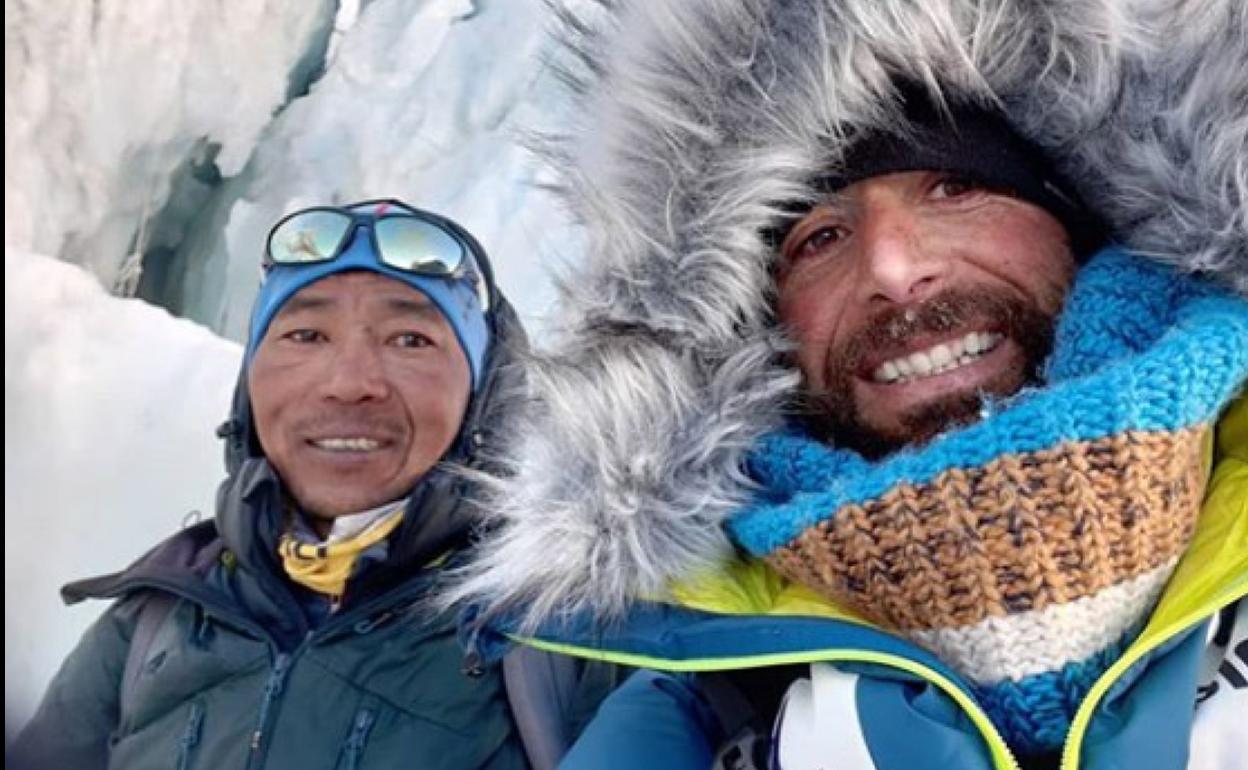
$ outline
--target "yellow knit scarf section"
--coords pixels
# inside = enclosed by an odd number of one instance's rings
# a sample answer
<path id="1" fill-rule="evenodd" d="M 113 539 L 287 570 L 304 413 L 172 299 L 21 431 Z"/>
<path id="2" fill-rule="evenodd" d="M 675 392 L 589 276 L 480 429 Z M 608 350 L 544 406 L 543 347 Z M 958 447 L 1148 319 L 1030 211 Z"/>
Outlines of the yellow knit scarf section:
<path id="1" fill-rule="evenodd" d="M 352 538 L 330 544 L 321 544 L 300 542 L 289 531 L 281 537 L 277 548 L 287 575 L 295 582 L 317 592 L 328 596 L 335 601 L 341 597 L 360 554 L 372 546 L 388 537 L 402 520 L 405 510 L 401 505 L 395 512 L 373 524 Z"/>

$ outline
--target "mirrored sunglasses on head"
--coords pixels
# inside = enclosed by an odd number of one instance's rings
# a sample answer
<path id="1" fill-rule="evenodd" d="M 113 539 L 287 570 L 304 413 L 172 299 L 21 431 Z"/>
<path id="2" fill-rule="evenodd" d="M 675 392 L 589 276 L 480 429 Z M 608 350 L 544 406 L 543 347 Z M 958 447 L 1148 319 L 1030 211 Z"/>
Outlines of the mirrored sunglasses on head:
<path id="1" fill-rule="evenodd" d="M 470 283 L 479 298 L 483 312 L 489 310 L 488 288 L 472 251 L 446 222 L 439 217 L 410 207 L 396 200 L 378 200 L 354 204 L 351 208 L 313 207 L 290 213 L 275 224 L 267 238 L 262 268 L 267 271 L 275 265 L 293 265 L 323 263 L 339 258 L 352 242 L 359 227 L 366 227 L 374 253 L 380 263 L 396 270 L 453 281 L 464 280 Z"/>

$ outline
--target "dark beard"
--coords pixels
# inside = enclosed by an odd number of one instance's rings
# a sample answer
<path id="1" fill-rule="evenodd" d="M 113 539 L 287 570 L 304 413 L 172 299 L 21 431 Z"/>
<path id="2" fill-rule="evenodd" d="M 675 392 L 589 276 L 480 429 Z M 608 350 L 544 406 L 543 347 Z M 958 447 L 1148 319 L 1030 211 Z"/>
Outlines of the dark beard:
<path id="1" fill-rule="evenodd" d="M 906 446 L 923 444 L 945 430 L 978 421 L 986 399 L 1007 397 L 1039 381 L 1041 369 L 1053 345 L 1054 319 L 1019 298 L 982 289 L 965 291 L 948 290 L 920 305 L 885 309 L 872 318 L 838 351 L 834 351 L 827 361 L 827 390 L 803 393 L 795 410 L 816 436 L 827 443 L 849 448 L 869 459 L 879 459 Z M 918 333 L 942 334 L 971 328 L 970 323 L 987 324 L 1020 346 L 1025 360 L 1021 372 L 1003 372 L 986 382 L 978 391 L 954 393 L 898 415 L 900 430 L 885 430 L 866 424 L 860 417 L 853 396 L 852 381 L 868 353 L 901 344 Z"/>

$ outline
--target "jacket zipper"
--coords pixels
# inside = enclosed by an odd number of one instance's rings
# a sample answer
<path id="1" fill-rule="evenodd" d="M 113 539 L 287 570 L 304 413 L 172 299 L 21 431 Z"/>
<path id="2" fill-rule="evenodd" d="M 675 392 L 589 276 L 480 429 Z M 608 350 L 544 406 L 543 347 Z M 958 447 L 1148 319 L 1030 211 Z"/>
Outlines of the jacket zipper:
<path id="1" fill-rule="evenodd" d="M 268 747 L 264 740 L 276 702 L 281 693 L 292 659 L 292 654 L 280 653 L 275 658 L 273 670 L 265 683 L 264 694 L 256 727 L 252 733 L 249 742 L 249 751 L 248 768 L 257 767 L 261 756 L 261 749 Z"/>
<path id="2" fill-rule="evenodd" d="M 851 662 L 875 664 L 913 674 L 938 687 L 955 701 L 968 715 L 987 743 L 994 766 L 1002 770 L 1021 770 L 1019 763 L 997 728 L 965 689 L 953 680 L 923 664 L 902 656 L 859 649 L 833 648 L 811 653 L 790 653 L 750 656 L 751 665 L 761 666 L 825 662 Z M 1248 595 L 1248 590 L 1241 587 L 1225 597 L 1208 602 L 1172 624 L 1142 647 L 1131 649 L 1096 681 L 1076 712 L 1062 752 L 1061 770 L 1077 770 L 1080 746 L 1088 723 L 1099 700 L 1122 674 L 1144 656 L 1202 622 L 1225 606 Z M 533 638 L 508 635 L 513 641 L 538 649 L 639 667 L 692 672 L 723 670 L 723 663 L 693 664 L 674 669 L 668 661 L 643 655 L 595 650 Z M 479 659 L 471 644 L 468 653 Z"/>
<path id="3" fill-rule="evenodd" d="M 408 591 L 399 595 L 384 597 L 354 610 L 349 615 L 329 621 L 319 629 L 308 632 L 303 641 L 292 653 L 278 653 L 274 661 L 274 668 L 265 684 L 264 697 L 256 726 L 249 739 L 249 752 L 248 769 L 258 767 L 267 746 L 264 740 L 274 718 L 273 713 L 294 660 L 308 647 L 330 638 L 342 629 L 348 629 L 358 633 L 369 633 L 377 626 L 392 618 L 396 612 L 383 613 L 380 617 L 369 619 L 373 609 L 401 605 L 407 600 Z M 371 712 L 367 719 L 370 727 L 373 718 Z M 364 746 L 361 739 L 360 750 Z M 355 729 L 359 729 L 358 720 Z M 413 589 L 412 594 L 418 593 Z"/>
<path id="4" fill-rule="evenodd" d="M 358 770 L 359 762 L 375 718 L 374 712 L 369 709 L 361 709 L 356 716 L 351 734 L 344 746 L 345 770 Z"/>
<path id="5" fill-rule="evenodd" d="M 308 632 L 303 641 L 292 653 L 278 652 L 274 660 L 274 667 L 265 684 L 264 695 L 257 723 L 248 741 L 249 749 L 246 767 L 250 770 L 260 766 L 267 732 L 271 725 L 273 710 L 294 660 L 311 644 L 328 639 L 344 628 L 353 630 L 357 633 L 369 633 L 378 625 L 392 619 L 398 609 L 373 620 L 370 615 L 388 607 L 402 607 L 413 597 L 428 589 L 427 581 L 419 581 L 402 591 L 380 597 L 352 610 L 348 614 L 332 619 L 319 629 Z M 265 628 L 194 591 L 188 590 L 181 584 L 171 581 L 148 578 L 134 581 L 122 588 L 127 591 L 136 588 L 157 588 L 191 601 L 207 610 L 213 610 L 222 621 L 246 629 L 258 638 L 267 642 L 272 650 L 281 650 L 281 645 Z M 198 743 L 198 735 L 185 752 Z M 202 706 L 197 724 L 202 725 Z M 111 596 L 120 595 L 120 590 L 112 592 Z M 180 743 L 179 756 L 183 753 Z M 183 739 L 190 734 L 189 728 Z"/>
<path id="6" fill-rule="evenodd" d="M 176 766 L 177 770 L 188 770 L 192 751 L 198 744 L 201 738 L 204 713 L 203 705 L 197 702 L 191 704 L 187 723 L 182 736 L 179 740 L 177 761 Z"/>
<path id="7" fill-rule="evenodd" d="M 1097 680 L 1082 701 L 1073 719 L 1062 753 L 1060 770 L 1078 770 L 1082 743 L 1094 711 L 1102 698 L 1119 678 L 1137 662 L 1163 645 L 1183 634 L 1189 632 L 1225 607 L 1248 595 L 1248 588 L 1239 587 L 1231 592 L 1229 596 L 1220 597 L 1204 604 L 1171 624 L 1162 631 L 1154 635 L 1146 645 L 1131 648 Z"/>

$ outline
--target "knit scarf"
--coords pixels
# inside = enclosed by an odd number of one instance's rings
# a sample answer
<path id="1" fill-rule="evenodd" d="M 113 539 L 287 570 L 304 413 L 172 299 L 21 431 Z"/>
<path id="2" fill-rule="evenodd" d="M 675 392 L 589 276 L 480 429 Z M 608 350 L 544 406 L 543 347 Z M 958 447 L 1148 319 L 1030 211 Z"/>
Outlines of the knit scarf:
<path id="1" fill-rule="evenodd" d="M 794 580 L 927 648 L 966 677 L 982 706 L 1010 744 L 1026 755 L 1059 749 L 1080 701 L 1141 628 L 1191 536 L 1208 476 L 1205 452 L 1215 419 L 1248 378 L 1248 302 L 1111 246 L 1080 269 L 1055 332 L 1055 343 L 1040 386 L 984 408 L 984 420 L 875 462 L 824 444 L 793 428 L 763 438 L 747 463 L 762 492 L 730 522 L 727 530 L 739 545 Z"/>

